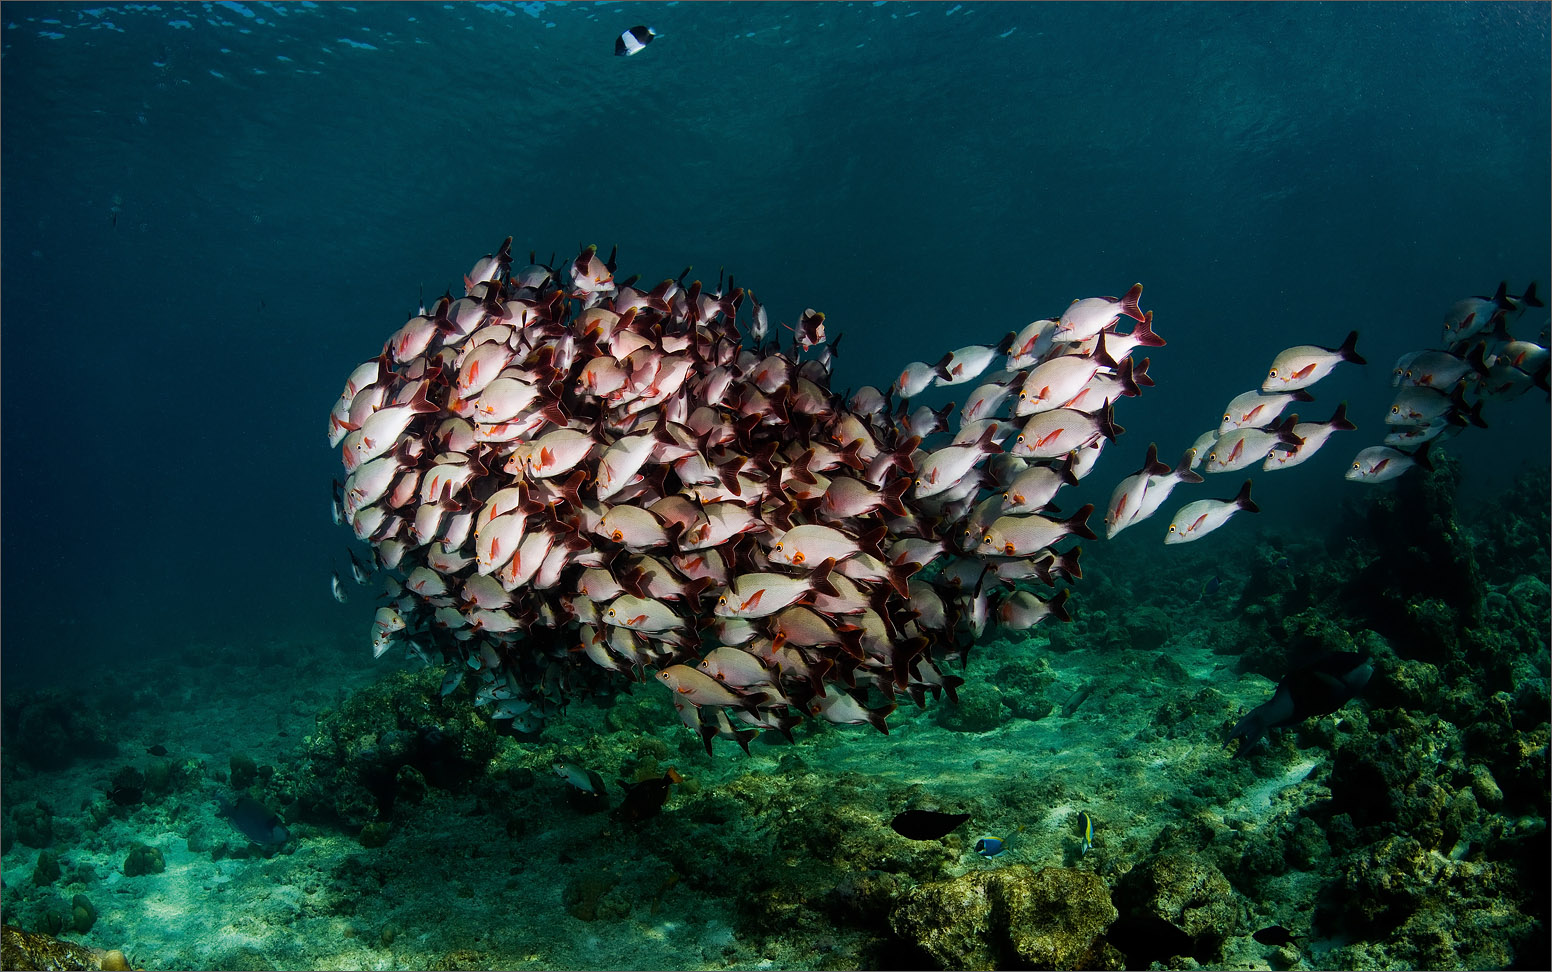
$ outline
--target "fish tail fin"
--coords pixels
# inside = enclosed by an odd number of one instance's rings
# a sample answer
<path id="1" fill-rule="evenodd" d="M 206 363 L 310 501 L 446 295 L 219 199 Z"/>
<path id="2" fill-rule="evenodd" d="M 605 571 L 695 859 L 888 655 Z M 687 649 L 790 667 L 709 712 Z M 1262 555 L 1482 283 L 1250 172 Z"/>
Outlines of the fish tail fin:
<path id="1" fill-rule="evenodd" d="M 1552 395 L 1552 385 L 1549 385 L 1549 369 L 1552 369 L 1552 362 L 1544 361 L 1541 366 L 1533 377 L 1533 383 L 1544 391 Z"/>
<path id="2" fill-rule="evenodd" d="M 881 545 L 888 535 L 889 531 L 888 526 L 881 523 L 877 528 L 859 537 L 857 542 L 862 553 L 881 561 L 885 559 Z"/>
<path id="3" fill-rule="evenodd" d="M 1117 369 L 1117 376 L 1121 386 L 1121 393 L 1123 397 L 1136 397 L 1140 395 L 1140 383 L 1136 377 L 1135 366 L 1131 358 L 1127 357 L 1122 359 Z M 1153 383 L 1150 378 L 1146 383 L 1152 385 Z M 1143 359 L 1145 367 L 1147 359 Z"/>
<path id="4" fill-rule="evenodd" d="M 1260 508 L 1251 498 L 1251 480 L 1247 479 L 1232 502 L 1241 509 L 1247 512 L 1260 513 Z"/>
<path id="5" fill-rule="evenodd" d="M 1104 367 L 1112 369 L 1119 369 L 1120 365 L 1105 348 L 1105 331 L 1100 331 L 1095 348 L 1091 355 L 1092 359 Z"/>
<path id="6" fill-rule="evenodd" d="M 955 675 L 943 675 L 943 690 L 952 704 L 958 705 L 957 688 L 965 683 L 965 678 Z"/>
<path id="7" fill-rule="evenodd" d="M 953 351 L 944 355 L 931 369 L 939 380 L 946 383 L 952 380 L 952 375 L 948 370 L 948 366 L 953 360 Z"/>
<path id="8" fill-rule="evenodd" d="M 1088 525 L 1087 520 L 1095 509 L 1095 505 L 1091 503 L 1083 506 L 1068 519 L 1061 522 L 1068 527 L 1068 532 L 1095 541 L 1099 538 Z"/>
<path id="9" fill-rule="evenodd" d="M 1467 353 L 1466 360 L 1475 373 L 1484 378 L 1489 375 L 1489 367 L 1485 360 L 1486 342 L 1479 342 Z"/>
<path id="10" fill-rule="evenodd" d="M 1098 417 L 1100 430 L 1103 436 L 1113 441 L 1126 430 L 1123 427 L 1115 423 L 1113 411 L 1113 403 L 1108 403 Z"/>
<path id="11" fill-rule="evenodd" d="M 1141 471 L 1149 475 L 1167 475 L 1173 471 L 1169 465 L 1158 460 L 1158 456 L 1156 443 L 1150 443 L 1143 468 Z"/>
<path id="12" fill-rule="evenodd" d="M 1410 458 L 1427 471 L 1433 471 L 1434 467 L 1429 454 L 1433 442 L 1430 440 L 1424 442 L 1422 446 L 1415 452 L 1410 454 Z"/>
<path id="13" fill-rule="evenodd" d="M 818 482 L 808 467 L 815 455 L 815 449 L 811 447 L 806 450 L 789 465 L 788 469 L 793 477 L 804 484 L 813 485 Z"/>
<path id="14" fill-rule="evenodd" d="M 1358 333 L 1356 330 L 1350 332 L 1337 351 L 1342 360 L 1359 365 L 1367 364 L 1366 359 L 1356 353 L 1356 344 Z"/>
<path id="15" fill-rule="evenodd" d="M 759 730 L 751 728 L 747 730 L 734 730 L 734 739 L 747 755 L 749 755 L 749 742 L 758 735 Z"/>
<path id="16" fill-rule="evenodd" d="M 1298 423 L 1299 416 L 1295 413 L 1290 415 L 1280 424 L 1273 426 L 1273 430 L 1280 443 L 1295 447 L 1302 446 L 1304 439 L 1294 434 L 1293 429 Z"/>
<path id="17" fill-rule="evenodd" d="M 1136 345 L 1148 347 L 1162 347 L 1167 342 L 1152 329 L 1153 313 L 1150 309 L 1143 317 L 1134 328 L 1130 336 Z"/>
<path id="18" fill-rule="evenodd" d="M 915 672 L 917 660 L 927 648 L 928 642 L 925 637 L 916 637 L 897 647 L 892 652 L 891 665 L 894 683 L 897 688 L 904 689 L 910 685 Z"/>
<path id="19" fill-rule="evenodd" d="M 1064 455 L 1054 466 L 1058 473 L 1062 482 L 1067 485 L 1078 485 L 1079 479 L 1074 470 L 1076 462 L 1075 450 Z"/>
<path id="20" fill-rule="evenodd" d="M 834 558 L 826 558 L 813 572 L 810 577 L 810 584 L 814 590 L 829 597 L 839 597 L 838 591 L 829 580 L 829 576 L 836 563 Z"/>
<path id="21" fill-rule="evenodd" d="M 1346 431 L 1351 431 L 1356 430 L 1357 426 L 1346 418 L 1347 404 L 1345 401 L 1338 405 L 1336 410 L 1332 417 L 1327 423 L 1333 430 Z"/>
<path id="22" fill-rule="evenodd" d="M 901 477 L 882 488 L 880 505 L 887 511 L 897 516 L 905 516 L 908 512 L 902 501 L 903 494 L 909 487 L 912 480 L 908 477 Z"/>
<path id="23" fill-rule="evenodd" d="M 1528 306 L 1540 308 L 1546 305 L 1536 294 L 1537 283 L 1534 280 L 1526 289 L 1519 299 L 1522 303 Z"/>
<path id="24" fill-rule="evenodd" d="M 1195 456 L 1194 450 L 1188 449 L 1183 455 L 1179 463 L 1173 471 L 1176 478 L 1180 483 L 1199 483 L 1204 481 L 1203 477 L 1192 469 Z"/>
<path id="25" fill-rule="evenodd" d="M 867 719 L 868 723 L 882 733 L 888 735 L 888 728 L 886 719 L 897 707 L 897 703 L 892 702 L 881 708 L 868 710 Z"/>
<path id="26" fill-rule="evenodd" d="M 1011 350 L 1013 343 L 1017 336 L 1016 332 L 1009 331 L 996 347 L 996 353 L 999 355 L 1007 355 Z M 1527 295 L 1533 295 L 1535 285 L 1533 283 L 1527 292 Z M 1541 306 L 1537 304 L 1535 306 Z"/>
<path id="27" fill-rule="evenodd" d="M 1141 283 L 1135 283 L 1120 300 L 1119 308 L 1122 313 L 1140 322 L 1145 320 L 1145 316 L 1140 310 L 1138 302 L 1142 293 L 1143 287 Z"/>
<path id="28" fill-rule="evenodd" d="M 1067 623 L 1073 620 L 1065 605 L 1070 596 L 1070 589 L 1064 588 L 1047 602 L 1050 613 L 1062 622 Z"/>
<path id="29" fill-rule="evenodd" d="M 1079 562 L 1083 549 L 1081 544 L 1055 558 L 1054 570 L 1064 576 L 1069 582 L 1083 578 L 1083 573 Z"/>
<path id="30" fill-rule="evenodd" d="M 1501 310 L 1511 309 L 1512 305 L 1507 296 L 1507 281 L 1501 281 L 1492 299 L 1493 303 Z"/>

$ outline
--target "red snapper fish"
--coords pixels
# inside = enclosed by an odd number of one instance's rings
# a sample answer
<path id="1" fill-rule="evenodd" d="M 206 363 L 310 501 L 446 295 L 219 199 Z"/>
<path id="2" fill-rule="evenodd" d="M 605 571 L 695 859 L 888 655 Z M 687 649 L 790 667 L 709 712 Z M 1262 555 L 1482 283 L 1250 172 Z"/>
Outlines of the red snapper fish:
<path id="1" fill-rule="evenodd" d="M 1298 415 L 1292 415 L 1284 423 L 1263 428 L 1238 428 L 1221 435 L 1209 453 L 1204 471 L 1210 473 L 1237 471 L 1263 460 L 1275 450 L 1291 451 L 1302 445 L 1302 441 L 1293 431 Z"/>
<path id="2" fill-rule="evenodd" d="M 775 613 L 814 591 L 834 597 L 838 593 L 828 579 L 833 564 L 824 561 L 813 573 L 802 577 L 763 572 L 738 575 L 719 598 L 713 612 L 719 617 L 752 619 L 765 617 Z"/>
<path id="3" fill-rule="evenodd" d="M 1427 470 L 1433 468 L 1427 457 L 1427 444 L 1415 453 L 1408 453 L 1384 446 L 1370 447 L 1360 451 L 1345 474 L 1346 480 L 1369 483 L 1379 483 L 1397 478 L 1418 464 Z"/>
<path id="4" fill-rule="evenodd" d="M 1092 414 L 1061 408 L 1036 414 L 1023 426 L 1010 450 L 1014 456 L 1037 458 L 1056 458 L 1090 445 L 1101 439 L 1113 440 L 1125 430 L 1114 423 L 1113 408 L 1108 404 L 1100 413 Z"/>
<path id="5" fill-rule="evenodd" d="M 1052 340 L 1056 342 L 1069 342 L 1080 341 L 1098 334 L 1106 328 L 1116 323 L 1123 314 L 1140 322 L 1145 319 L 1138 305 L 1143 286 L 1139 283 L 1133 285 L 1122 298 L 1108 297 L 1085 298 L 1074 300 L 1062 314 L 1051 333 Z"/>
<path id="6" fill-rule="evenodd" d="M 1307 422 L 1295 424 L 1291 430 L 1293 435 L 1303 441 L 1291 451 L 1274 448 L 1269 451 L 1263 464 L 1263 470 L 1270 471 L 1287 468 L 1301 464 L 1318 451 L 1335 431 L 1353 431 L 1358 427 L 1346 419 L 1346 403 L 1342 402 L 1330 419 L 1325 422 Z"/>
<path id="7" fill-rule="evenodd" d="M 1266 394 L 1252 389 L 1237 396 L 1226 407 L 1218 430 L 1219 436 L 1239 428 L 1256 428 L 1268 426 L 1277 419 L 1288 406 L 1295 402 L 1313 401 L 1313 396 L 1301 390 L 1286 393 Z"/>
<path id="8" fill-rule="evenodd" d="M 1308 387 L 1328 374 L 1343 361 L 1363 365 L 1367 361 L 1356 353 L 1357 331 L 1352 331 L 1338 348 L 1327 348 L 1311 345 L 1302 345 L 1287 349 L 1277 355 L 1260 389 L 1264 392 L 1289 392 Z"/>
<path id="9" fill-rule="evenodd" d="M 1261 510 L 1251 499 L 1251 481 L 1247 480 L 1235 497 L 1227 500 L 1215 499 L 1200 500 L 1186 505 L 1177 512 L 1170 525 L 1164 543 L 1171 544 L 1194 541 L 1220 528 L 1233 516 L 1241 510 L 1256 513 Z"/>
<path id="10" fill-rule="evenodd" d="M 1133 523 L 1142 505 L 1144 493 L 1151 478 L 1161 477 L 1173 471 L 1168 465 L 1158 461 L 1156 444 L 1150 442 L 1142 468 L 1117 484 L 1107 505 L 1105 519 L 1107 538 L 1111 538 Z"/>

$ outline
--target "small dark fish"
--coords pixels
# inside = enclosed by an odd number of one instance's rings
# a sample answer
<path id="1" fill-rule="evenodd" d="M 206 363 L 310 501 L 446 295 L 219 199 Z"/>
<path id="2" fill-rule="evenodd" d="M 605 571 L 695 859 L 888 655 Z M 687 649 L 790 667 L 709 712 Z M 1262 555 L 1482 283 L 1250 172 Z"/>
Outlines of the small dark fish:
<path id="1" fill-rule="evenodd" d="M 652 29 L 642 24 L 631 28 L 621 34 L 616 40 L 615 51 L 615 56 L 630 56 L 637 53 L 650 43 L 657 36 Z"/>
<path id="2" fill-rule="evenodd" d="M 671 766 L 662 777 L 638 782 L 619 781 L 626 792 L 620 807 L 614 812 L 617 818 L 627 822 L 636 822 L 655 816 L 666 802 L 670 786 L 684 780 Z"/>
<path id="3" fill-rule="evenodd" d="M 1297 939 L 1289 930 L 1279 925 L 1273 925 L 1254 932 L 1252 936 L 1257 942 L 1268 946 L 1281 947 L 1293 944 Z"/>
<path id="4" fill-rule="evenodd" d="M 1199 595 L 1199 599 L 1204 599 L 1217 593 L 1221 585 L 1221 578 L 1217 575 L 1215 575 L 1203 584 Z"/>
<path id="5" fill-rule="evenodd" d="M 1273 565 L 1274 566 L 1280 569 L 1287 569 L 1291 568 L 1291 559 L 1284 555 L 1276 560 Z"/>
<path id="6" fill-rule="evenodd" d="M 942 838 L 969 820 L 971 815 L 964 813 L 948 813 L 924 810 L 908 810 L 900 813 L 891 820 L 890 827 L 901 836 L 914 840 L 936 840 Z"/>
<path id="7" fill-rule="evenodd" d="M 142 788 L 134 786 L 116 785 L 108 793 L 109 798 L 117 805 L 127 807 L 136 805 L 142 802 L 143 794 Z"/>
<path id="8" fill-rule="evenodd" d="M 150 755 L 158 757 L 163 757 L 167 756 L 169 752 L 164 745 L 158 744 L 147 748 L 146 752 Z"/>

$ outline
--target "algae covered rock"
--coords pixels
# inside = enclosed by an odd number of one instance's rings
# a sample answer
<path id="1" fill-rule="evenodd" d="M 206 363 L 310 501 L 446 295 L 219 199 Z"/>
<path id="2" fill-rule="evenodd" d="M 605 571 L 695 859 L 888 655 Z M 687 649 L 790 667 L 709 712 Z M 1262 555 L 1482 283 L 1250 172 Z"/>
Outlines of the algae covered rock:
<path id="1" fill-rule="evenodd" d="M 165 863 L 161 850 L 144 844 L 136 844 L 131 848 L 124 861 L 122 869 L 127 878 L 165 872 Z"/>
<path id="2" fill-rule="evenodd" d="M 922 884 L 906 893 L 889 916 L 892 930 L 919 947 L 945 968 L 988 969 L 1007 967 L 1032 967 L 1058 969 L 1123 968 L 1121 955 L 1103 939 L 1103 932 L 1118 915 L 1104 882 L 1094 873 L 1056 867 L 1034 870 L 1021 864 L 995 870 L 973 872 L 951 880 Z"/>
<path id="3" fill-rule="evenodd" d="M 30 806 L 24 805 L 14 808 L 11 812 L 11 830 L 23 845 L 38 848 L 46 848 L 53 841 L 53 809 L 41 801 Z"/>
<path id="4" fill-rule="evenodd" d="M 48 850 L 44 850 L 39 853 L 32 877 L 34 884 L 41 886 L 51 884 L 59 879 L 62 874 L 57 855 Z"/>
<path id="5" fill-rule="evenodd" d="M 1178 853 L 1164 853 L 1153 856 L 1131 870 L 1116 888 L 1115 901 L 1122 917 L 1114 934 L 1132 944 L 1126 956 L 1130 967 L 1144 967 L 1153 962 L 1185 955 L 1205 964 L 1219 959 L 1224 941 L 1236 931 L 1242 910 L 1239 899 L 1219 868 L 1201 858 Z"/>
<path id="6" fill-rule="evenodd" d="M 88 970 L 128 968 L 122 953 L 117 951 L 104 952 L 42 934 L 30 932 L 6 924 L 0 931 L 0 968 L 11 970 Z"/>
<path id="7" fill-rule="evenodd" d="M 301 814 L 356 830 L 370 822 L 391 816 L 397 803 L 424 800 L 430 787 L 454 792 L 480 778 L 497 749 L 498 737 L 490 722 L 464 701 L 440 695 L 441 672 L 431 669 L 416 673 L 397 672 L 353 694 L 337 709 L 323 713 L 303 747 L 303 764 L 294 783 L 294 792 Z"/>
<path id="8" fill-rule="evenodd" d="M 8 697 L 0 717 L 3 721 L 7 754 L 38 769 L 49 770 L 65 769 L 77 760 L 115 755 L 118 751 L 114 733 L 101 713 L 65 693 L 51 689 L 36 691 L 14 700 Z"/>

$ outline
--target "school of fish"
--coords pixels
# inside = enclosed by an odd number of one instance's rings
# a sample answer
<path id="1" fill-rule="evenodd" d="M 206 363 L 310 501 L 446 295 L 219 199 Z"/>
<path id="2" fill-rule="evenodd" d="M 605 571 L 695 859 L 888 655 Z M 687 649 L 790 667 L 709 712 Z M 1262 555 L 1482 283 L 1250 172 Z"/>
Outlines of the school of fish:
<path id="1" fill-rule="evenodd" d="M 1119 435 L 1112 404 L 1153 383 L 1131 351 L 1160 345 L 1134 285 L 1123 298 L 1086 298 L 993 344 L 962 347 L 933 364 L 911 363 L 886 392 L 868 385 L 846 399 L 829 388 L 834 352 L 821 312 L 805 311 L 783 350 L 762 304 L 730 279 L 713 290 L 679 276 L 645 290 L 615 278 L 615 260 L 588 246 L 564 267 L 513 265 L 510 238 L 466 275 L 464 297 L 445 296 L 392 333 L 380 354 L 354 368 L 328 418 L 329 444 L 340 449 L 346 477 L 335 483 L 335 518 L 373 549 L 372 562 L 351 561 L 358 582 L 383 568 L 388 602 L 376 611 L 371 640 L 377 656 L 397 645 L 424 658 L 458 659 L 443 692 L 474 676 L 476 701 L 526 731 L 578 693 L 609 690 L 620 677 L 666 685 L 683 720 L 703 737 L 746 743 L 761 728 L 786 733 L 806 716 L 887 730 L 895 699 L 952 696 L 961 679 L 947 673 L 994 619 L 1015 630 L 1067 615 L 1063 585 L 1080 577 L 1079 548 L 1056 550 L 1065 537 L 1093 538 L 1089 505 L 1067 518 L 1045 516 L 1055 492 L 1092 468 L 1091 446 Z M 970 388 L 963 409 L 909 407 L 927 386 Z"/>
<path id="2" fill-rule="evenodd" d="M 1344 475 L 1347 480 L 1365 483 L 1389 482 L 1418 465 L 1429 469 L 1429 442 L 1446 440 L 1472 424 L 1484 428 L 1483 402 L 1516 398 L 1534 386 L 1548 391 L 1548 352 L 1545 346 L 1514 338 L 1507 329 L 1531 307 L 1544 307 L 1533 282 L 1519 298 L 1507 294 L 1507 282 L 1501 283 L 1493 297 L 1472 297 L 1455 303 L 1444 317 L 1442 349 L 1425 349 L 1404 354 L 1395 365 L 1391 385 L 1400 388 L 1384 420 L 1391 430 L 1380 445 L 1361 449 Z M 1344 362 L 1365 364 L 1356 351 L 1356 330 L 1337 348 L 1303 344 L 1277 354 L 1260 387 L 1238 395 L 1226 406 L 1219 426 L 1200 435 L 1174 470 L 1159 461 L 1152 445 L 1142 470 L 1122 481 L 1113 493 L 1106 517 L 1109 536 L 1150 516 L 1177 483 L 1202 481 L 1190 471 L 1201 465 L 1207 473 L 1238 471 L 1258 463 L 1268 472 L 1291 468 L 1309 459 L 1335 432 L 1355 430 L 1342 402 L 1325 422 L 1301 422 L 1295 413 L 1279 423 L 1278 418 L 1294 403 L 1314 401 L 1307 389 Z M 1190 542 L 1218 529 L 1238 512 L 1260 512 L 1250 495 L 1250 479 L 1233 498 L 1198 500 L 1179 509 L 1170 522 L 1165 543 Z"/>
<path id="3" fill-rule="evenodd" d="M 465 296 L 446 295 L 393 332 L 379 355 L 354 368 L 328 418 L 329 445 L 340 449 L 346 477 L 334 484 L 334 517 L 373 549 L 369 563 L 350 555 L 356 581 L 384 569 L 387 601 L 373 617 L 372 644 L 377 657 L 397 645 L 427 661 L 452 660 L 444 695 L 472 676 L 476 703 L 529 732 L 574 696 L 617 689 L 619 678 L 660 682 L 708 750 L 719 737 L 744 746 L 763 728 L 786 734 L 806 716 L 887 730 L 897 699 L 953 698 L 962 679 L 947 672 L 994 621 L 1013 631 L 1069 615 L 1065 606 L 1082 551 L 1067 538 L 1094 538 L 1087 504 L 1068 517 L 1051 516 L 1057 491 L 1080 480 L 1119 433 L 1113 405 L 1153 384 L 1136 350 L 1162 346 L 1135 285 L 1122 296 L 1075 299 L 1058 317 L 1036 320 L 994 344 L 963 346 L 934 363 L 910 362 L 885 391 L 868 385 L 846 398 L 829 387 L 835 350 L 821 312 L 804 311 L 784 350 L 760 301 L 729 278 L 710 290 L 683 274 L 644 291 L 590 245 L 560 269 L 534 260 L 515 268 L 509 238 L 465 275 Z M 1192 466 L 1227 472 L 1263 459 L 1268 470 L 1297 463 L 1347 423 L 1342 408 L 1325 424 L 1275 420 L 1303 389 L 1355 355 L 1356 333 L 1336 350 L 1304 345 L 1279 355 L 1261 391 L 1235 399 L 1220 426 L 1171 468 L 1150 448 L 1144 468 L 1118 485 L 1104 518 L 1110 535 L 1153 515 L 1177 484 L 1203 481 Z M 1196 539 L 1251 504 L 1248 483 L 1233 500 L 1201 500 L 1177 512 L 1167 542 Z M 959 411 L 909 404 L 928 388 L 961 385 L 970 391 Z M 1458 392 L 1432 417 L 1460 422 Z M 1504 365 L 1535 370 L 1533 350 Z"/>

